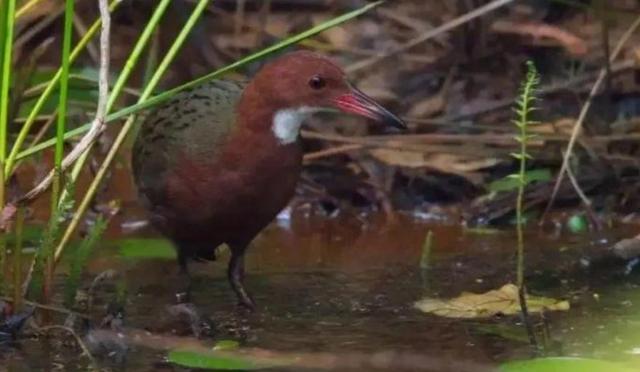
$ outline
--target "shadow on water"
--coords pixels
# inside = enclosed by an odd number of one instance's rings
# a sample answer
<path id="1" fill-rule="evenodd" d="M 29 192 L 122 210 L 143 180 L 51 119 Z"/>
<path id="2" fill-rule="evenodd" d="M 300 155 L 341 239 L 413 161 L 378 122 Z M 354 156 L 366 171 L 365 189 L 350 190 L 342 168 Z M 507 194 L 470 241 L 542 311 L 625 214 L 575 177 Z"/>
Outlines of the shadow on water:
<path id="1" fill-rule="evenodd" d="M 531 353 L 516 317 L 499 317 L 481 320 L 448 319 L 422 313 L 412 306 L 421 297 L 454 297 L 464 291 L 483 292 L 514 281 L 515 234 L 510 231 L 475 231 L 452 225 L 433 225 L 404 216 L 391 225 L 380 215 L 364 221 L 354 218 L 310 218 L 296 214 L 273 224 L 258 237 L 249 251 L 247 284 L 259 306 L 259 312 L 249 314 L 239 311 L 226 281 L 225 270 L 228 255 L 223 252 L 217 262 L 191 265 L 194 279 L 192 298 L 205 326 L 202 337 L 239 340 L 242 345 L 281 351 L 322 352 L 377 352 L 387 350 L 410 352 L 495 365 L 502 360 L 531 357 Z M 554 236 L 531 231 L 527 239 L 528 282 L 531 293 L 570 300 L 572 307 L 569 312 L 546 314 L 555 354 L 629 358 L 636 354 L 640 343 L 640 320 L 633 314 L 640 314 L 638 276 L 624 274 L 624 265 L 603 259 L 607 247 L 620 238 L 632 235 L 630 229 L 616 229 L 604 235 Z M 175 262 L 170 259 L 129 260 L 118 257 L 117 239 L 154 235 L 151 230 L 128 235 L 116 231 L 88 267 L 87 280 L 107 269 L 116 269 L 124 275 L 128 293 L 125 326 L 166 334 L 191 335 L 191 328 L 173 318 L 166 309 L 174 303 L 173 293 L 180 285 Z M 62 360 L 82 362 L 78 355 L 48 353 L 40 341 L 26 341 L 8 356 L 9 365 L 37 368 Z M 152 370 L 162 359 L 162 352 L 136 347 L 136 353 L 129 353 L 126 366 L 139 370 Z M 429 229 L 434 233 L 429 271 L 422 270 L 419 265 L 423 242 Z"/>

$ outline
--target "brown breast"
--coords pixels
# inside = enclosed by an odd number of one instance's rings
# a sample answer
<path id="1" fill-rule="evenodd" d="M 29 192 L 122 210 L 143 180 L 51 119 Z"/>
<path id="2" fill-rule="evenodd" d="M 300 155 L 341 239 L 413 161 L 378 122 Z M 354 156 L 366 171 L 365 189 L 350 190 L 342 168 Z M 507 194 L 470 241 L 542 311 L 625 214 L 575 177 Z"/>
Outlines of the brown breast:
<path id="1" fill-rule="evenodd" d="M 175 168 L 166 175 L 166 195 L 167 199 L 165 215 L 170 233 L 174 238 L 201 241 L 208 241 L 213 244 L 228 243 L 246 244 L 275 217 L 286 205 L 295 192 L 295 187 L 302 167 L 302 153 L 299 144 L 280 145 L 273 135 L 266 136 L 262 133 L 244 133 L 234 134 L 215 159 L 194 159 L 187 156 L 182 157 L 178 162 L 183 165 Z"/>

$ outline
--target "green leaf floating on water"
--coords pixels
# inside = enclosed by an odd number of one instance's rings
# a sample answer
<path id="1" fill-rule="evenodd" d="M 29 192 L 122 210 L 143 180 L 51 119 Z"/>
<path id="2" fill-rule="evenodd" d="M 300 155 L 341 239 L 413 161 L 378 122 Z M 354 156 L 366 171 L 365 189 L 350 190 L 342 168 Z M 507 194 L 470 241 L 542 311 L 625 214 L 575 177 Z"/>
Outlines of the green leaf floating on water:
<path id="1" fill-rule="evenodd" d="M 180 351 L 176 350 L 170 352 L 168 356 L 168 361 L 185 367 L 192 368 L 224 370 L 255 370 L 266 367 L 259 365 L 248 359 L 230 356 L 220 356 L 213 353 L 209 354 L 203 354 L 191 351 Z"/>
<path id="2" fill-rule="evenodd" d="M 170 241 L 163 239 L 124 239 L 116 242 L 119 248 L 120 256 L 124 258 L 133 259 L 150 259 L 154 258 L 159 259 L 176 259 L 176 252 Z"/>
<path id="3" fill-rule="evenodd" d="M 453 318 L 484 318 L 493 316 L 499 314 L 510 315 L 520 313 L 520 306 L 518 296 L 518 290 L 516 286 L 509 283 L 498 289 L 479 294 L 464 292 L 458 297 L 450 299 L 443 299 L 425 298 L 415 303 L 415 307 L 426 313 L 431 313 L 439 316 Z M 568 301 L 561 301 L 549 298 L 527 295 L 527 305 L 530 313 L 535 313 L 543 310 L 548 311 L 564 311 L 569 310 L 570 306 Z"/>
<path id="4" fill-rule="evenodd" d="M 560 357 L 552 357 L 548 358 L 543 358 L 528 360 L 508 362 L 499 366 L 499 371 L 504 372 L 582 372 L 629 372 L 638 371 L 640 368 L 632 368 L 627 365 L 602 360 L 578 358 Z"/>
<path id="5" fill-rule="evenodd" d="M 231 352 L 215 351 L 215 346 L 212 352 L 205 351 L 201 352 L 184 350 L 174 350 L 169 352 L 168 360 L 173 363 L 190 368 L 217 370 L 248 370 L 271 369 L 275 367 L 282 367 L 291 365 L 294 361 L 289 359 L 278 357 L 270 356 L 268 352 L 261 352 L 250 354 L 244 354 L 240 352 Z"/>

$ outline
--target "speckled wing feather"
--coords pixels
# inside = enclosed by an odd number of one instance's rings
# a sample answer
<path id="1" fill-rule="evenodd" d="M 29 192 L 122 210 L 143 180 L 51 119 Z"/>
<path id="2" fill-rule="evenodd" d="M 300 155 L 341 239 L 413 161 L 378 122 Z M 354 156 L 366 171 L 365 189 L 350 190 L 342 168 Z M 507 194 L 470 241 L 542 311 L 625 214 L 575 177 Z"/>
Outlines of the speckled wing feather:
<path id="1" fill-rule="evenodd" d="M 236 106 L 246 83 L 228 80 L 215 80 L 181 93 L 161 106 L 148 113 L 141 126 L 133 148 L 132 157 L 132 166 L 135 182 L 143 202 L 151 210 L 163 206 L 165 195 L 165 173 L 173 167 L 180 167 L 176 162 L 179 154 L 186 154 L 197 159 L 214 159 L 218 150 L 229 135 L 235 122 Z"/>

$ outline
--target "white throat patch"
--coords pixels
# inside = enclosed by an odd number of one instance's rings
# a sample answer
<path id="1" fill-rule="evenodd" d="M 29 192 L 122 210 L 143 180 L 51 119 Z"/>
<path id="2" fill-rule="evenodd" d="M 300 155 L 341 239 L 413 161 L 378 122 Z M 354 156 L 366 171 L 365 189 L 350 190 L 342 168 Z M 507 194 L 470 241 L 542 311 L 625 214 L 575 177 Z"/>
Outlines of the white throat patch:
<path id="1" fill-rule="evenodd" d="M 272 130 L 275 136 L 281 145 L 286 145 L 295 142 L 299 134 L 301 125 L 304 120 L 319 109 L 313 107 L 303 106 L 298 108 L 278 110 L 273 117 Z"/>

